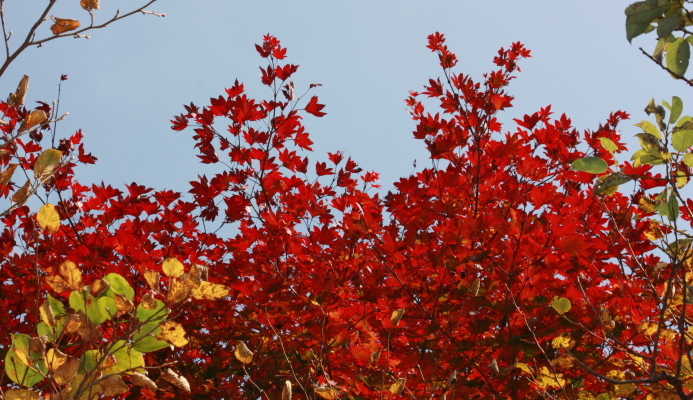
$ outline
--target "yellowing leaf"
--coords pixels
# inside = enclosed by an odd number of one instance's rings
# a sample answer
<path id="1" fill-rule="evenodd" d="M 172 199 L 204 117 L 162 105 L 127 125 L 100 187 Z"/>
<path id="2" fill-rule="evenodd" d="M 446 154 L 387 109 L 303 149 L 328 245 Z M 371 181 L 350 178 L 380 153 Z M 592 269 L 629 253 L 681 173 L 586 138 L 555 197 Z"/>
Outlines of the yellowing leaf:
<path id="1" fill-rule="evenodd" d="M 19 360 L 27 367 L 31 367 L 32 363 L 28 353 L 27 352 L 27 351 L 22 348 L 16 347 L 13 348 L 14 353 Z"/>
<path id="2" fill-rule="evenodd" d="M 44 204 L 41 208 L 37 214 L 37 221 L 40 228 L 47 234 L 52 234 L 58 231 L 60 227 L 60 218 L 58 213 L 55 208 L 52 204 Z"/>
<path id="3" fill-rule="evenodd" d="M 164 261 L 162 265 L 162 269 L 165 275 L 169 277 L 180 277 L 184 272 L 184 267 L 182 263 L 178 259 L 174 258 L 169 258 Z"/>
<path id="4" fill-rule="evenodd" d="M 185 332 L 181 325 L 174 321 L 168 321 L 161 325 L 161 336 L 163 339 L 177 347 L 181 347 L 187 344 L 189 342 L 185 337 Z"/>
<path id="5" fill-rule="evenodd" d="M 79 21 L 72 19 L 54 18 L 54 24 L 50 28 L 54 35 L 58 35 L 62 33 L 77 29 L 81 25 Z"/>
<path id="6" fill-rule="evenodd" d="M 9 400 L 40 400 L 39 393 L 30 390 L 24 389 L 9 389 L 4 392 L 4 399 Z"/>
<path id="7" fill-rule="evenodd" d="M 651 213 L 655 212 L 656 201 L 650 197 L 646 195 L 642 195 L 638 201 L 639 207 L 643 212 L 648 214 Z"/>
<path id="8" fill-rule="evenodd" d="M 193 289 L 192 290 L 192 296 L 196 299 L 215 300 L 219 300 L 229 295 L 230 289 L 224 285 L 211 283 L 206 281 L 201 281 L 199 286 Z"/>
<path id="9" fill-rule="evenodd" d="M 36 160 L 34 166 L 34 178 L 41 181 L 51 175 L 55 169 L 60 163 L 60 159 L 62 156 L 62 152 L 58 150 L 54 149 L 46 149 Z"/>
<path id="10" fill-rule="evenodd" d="M 175 304 L 180 302 L 186 299 L 190 294 L 191 288 L 179 280 L 174 278 L 170 281 L 166 299 L 169 304 Z"/>
<path id="11" fill-rule="evenodd" d="M 321 397 L 327 400 L 334 400 L 338 398 L 338 392 L 334 389 L 330 387 L 324 386 L 318 386 L 314 388 L 315 393 Z"/>
<path id="12" fill-rule="evenodd" d="M 395 395 L 399 395 L 403 390 L 405 386 L 406 380 L 406 378 L 399 378 L 390 386 L 388 390 Z"/>
<path id="13" fill-rule="evenodd" d="M 401 319 L 404 315 L 405 311 L 405 309 L 399 309 L 392 312 L 390 320 L 392 324 L 393 325 L 397 326 L 401 320 Z"/>
<path id="14" fill-rule="evenodd" d="M 239 342 L 236 347 L 234 353 L 237 359 L 244 364 L 249 364 L 252 362 L 254 354 L 245 344 L 244 342 Z"/>
<path id="15" fill-rule="evenodd" d="M 554 298 L 551 303 L 552 308 L 553 308 L 561 315 L 562 315 L 568 312 L 571 308 L 571 304 L 569 300 L 565 298 L 559 298 L 555 295 Z"/>
<path id="16" fill-rule="evenodd" d="M 71 290 L 83 290 L 83 284 L 81 272 L 72 261 L 67 260 L 60 264 L 59 268 L 59 272 Z"/>
<path id="17" fill-rule="evenodd" d="M 644 234 L 649 240 L 654 241 L 665 237 L 659 226 L 655 221 L 651 220 L 650 220 L 648 224 L 648 227 L 645 229 Z"/>
<path id="18" fill-rule="evenodd" d="M 150 288 L 155 291 L 159 291 L 160 289 L 160 273 L 156 271 L 146 270 L 145 270 L 143 274 L 145 280 Z"/>
<path id="19" fill-rule="evenodd" d="M 39 308 L 40 318 L 47 326 L 52 327 L 55 325 L 55 321 L 54 314 L 47 299 L 44 300 Z"/>
<path id="20" fill-rule="evenodd" d="M 614 395 L 618 397 L 629 397 L 635 390 L 635 385 L 631 383 L 627 384 L 617 385 L 614 386 Z"/>

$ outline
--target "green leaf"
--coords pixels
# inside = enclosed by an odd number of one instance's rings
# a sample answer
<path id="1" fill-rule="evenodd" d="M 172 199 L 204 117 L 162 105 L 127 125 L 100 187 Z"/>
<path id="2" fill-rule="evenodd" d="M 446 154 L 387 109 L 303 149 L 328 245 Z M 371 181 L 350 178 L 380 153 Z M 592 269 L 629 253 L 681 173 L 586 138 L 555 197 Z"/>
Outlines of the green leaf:
<path id="1" fill-rule="evenodd" d="M 47 373 L 44 362 L 42 358 L 42 354 L 35 352 L 31 352 L 30 345 L 30 339 L 28 335 L 24 334 L 11 334 L 12 341 L 12 345 L 5 355 L 5 371 L 7 376 L 16 383 L 24 386 L 30 388 L 42 381 Z M 15 349 L 19 349 L 27 357 L 31 360 L 31 367 L 28 367 L 15 352 Z"/>
<path id="2" fill-rule="evenodd" d="M 120 275 L 116 273 L 110 273 L 103 278 L 103 280 L 108 282 L 115 293 L 125 296 L 128 300 L 133 301 L 135 292 L 127 280 Z"/>
<path id="3" fill-rule="evenodd" d="M 651 23 L 657 18 L 662 16 L 667 10 L 670 4 L 660 5 L 656 2 L 640 1 L 630 5 L 625 9 L 626 19 L 626 28 L 627 38 L 630 43 L 634 38 L 643 33 L 646 32 Z"/>
<path id="4" fill-rule="evenodd" d="M 677 96 L 673 96 L 670 111 L 671 112 L 669 120 L 669 124 L 672 124 L 676 122 L 680 116 L 682 112 L 683 108 L 683 104 L 682 100 L 678 97 Z"/>
<path id="5" fill-rule="evenodd" d="M 666 64 L 667 68 L 677 75 L 682 76 L 684 75 L 688 67 L 690 55 L 690 44 L 682 38 L 678 38 L 673 42 L 668 44 L 666 54 Z"/>
<path id="6" fill-rule="evenodd" d="M 571 304 L 569 300 L 563 297 L 559 298 L 555 295 L 551 303 L 552 308 L 553 308 L 561 315 L 562 315 L 568 312 L 571 308 Z"/>
<path id="7" fill-rule="evenodd" d="M 657 22 L 657 33 L 659 38 L 665 38 L 669 36 L 673 31 L 679 27 L 679 26 L 684 20 L 683 16 L 677 13 L 672 13 Z"/>
<path id="8" fill-rule="evenodd" d="M 672 187 L 668 186 L 664 191 L 657 196 L 655 200 L 659 203 L 655 208 L 655 209 L 661 216 L 666 217 L 671 221 L 673 221 L 677 219 L 679 215 L 679 206 L 678 201 L 673 191 Z"/>
<path id="9" fill-rule="evenodd" d="M 608 167 L 607 163 L 602 159 L 598 157 L 590 156 L 591 157 L 586 157 L 573 161 L 572 166 L 573 170 L 578 171 L 587 172 L 595 174 L 599 174 L 605 172 Z"/>
<path id="10" fill-rule="evenodd" d="M 70 295 L 69 300 L 70 305 L 74 310 L 85 312 L 91 323 L 97 326 L 109 319 L 117 313 L 117 307 L 113 298 L 107 297 L 100 297 L 97 299 L 86 292 L 73 291 Z"/>
<path id="11" fill-rule="evenodd" d="M 672 137 L 672 145 L 677 151 L 684 152 L 690 147 L 693 146 L 693 129 L 689 129 L 683 130 L 684 129 L 673 132 Z"/>
<path id="12" fill-rule="evenodd" d="M 641 149 L 634 153 L 631 159 L 634 161 L 634 167 L 638 167 L 641 165 L 660 165 L 664 163 L 664 159 L 660 157 L 652 156 L 647 150 Z"/>
<path id="13" fill-rule="evenodd" d="M 137 305 L 136 314 L 137 318 L 141 321 L 159 321 L 164 319 L 167 315 L 165 308 L 165 304 L 159 300 L 155 300 L 156 304 L 154 308 L 150 310 L 146 308 L 141 304 Z"/>
<path id="14" fill-rule="evenodd" d="M 109 347 L 109 352 L 112 352 L 116 359 L 116 365 L 112 368 L 113 372 L 117 372 L 126 371 L 131 373 L 134 372 L 145 372 L 140 368 L 145 365 L 142 352 L 140 352 L 131 347 L 124 340 L 118 340 Z"/>
<path id="15" fill-rule="evenodd" d="M 156 351 L 160 349 L 170 347 L 169 343 L 165 341 L 159 340 L 152 336 L 145 336 L 140 339 L 134 343 L 133 349 L 140 352 L 145 353 Z"/>
<path id="16" fill-rule="evenodd" d="M 639 123 L 638 123 L 633 126 L 639 127 L 644 131 L 642 132 L 648 133 L 654 136 L 659 140 L 663 139 L 659 131 L 650 121 L 644 120 Z"/>
<path id="17" fill-rule="evenodd" d="M 686 165 L 690 167 L 693 167 L 693 154 L 689 153 L 688 153 L 684 155 L 684 160 L 683 160 Z"/>
<path id="18" fill-rule="evenodd" d="M 100 351 L 96 350 L 86 350 L 80 358 L 81 362 L 80 363 L 80 367 L 79 372 L 83 374 L 94 370 L 97 366 L 98 361 L 101 357 Z"/>

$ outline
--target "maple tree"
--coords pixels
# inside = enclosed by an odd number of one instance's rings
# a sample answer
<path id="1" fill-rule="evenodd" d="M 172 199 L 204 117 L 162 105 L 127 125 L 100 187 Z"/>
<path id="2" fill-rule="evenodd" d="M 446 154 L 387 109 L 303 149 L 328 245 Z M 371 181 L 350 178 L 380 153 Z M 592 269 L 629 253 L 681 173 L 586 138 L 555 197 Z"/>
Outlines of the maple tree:
<path id="1" fill-rule="evenodd" d="M 310 160 L 312 141 L 301 120 L 326 115 L 313 84 L 293 85 L 298 65 L 284 64 L 288 51 L 270 34 L 255 48 L 268 65 L 261 67 L 261 81 L 271 93 L 265 100 L 250 99 L 239 81 L 203 108 L 190 103 L 172 122 L 174 131 L 191 131 L 200 162 L 219 165 L 219 172 L 191 183 L 189 195 L 132 184 L 121 190 L 103 183 L 86 187 L 75 178 L 76 164 L 97 161 L 83 148 L 81 131 L 50 146 L 41 139 L 56 117 L 46 103 L 31 111 L 24 106 L 25 82 L 1 105 L 3 130 L 1 195 L 9 203 L 2 217 L 0 272 L 0 352 L 3 362 L 2 391 L 7 399 L 176 398 L 353 398 L 460 398 L 671 399 L 692 397 L 690 306 L 693 286 L 690 225 L 693 203 L 682 194 L 693 165 L 693 117 L 681 116 L 684 104 L 678 96 L 661 106 L 652 101 L 645 110 L 656 120 L 638 122 L 640 147 L 629 161 L 618 160 L 627 149 L 616 126 L 630 116 L 614 111 L 597 129 L 578 132 L 566 115 L 554 117 L 549 106 L 515 120 L 512 130 L 504 130 L 497 117 L 514 102 L 506 88 L 530 53 L 520 42 L 498 51 L 494 68 L 479 81 L 455 70 L 457 59 L 438 32 L 428 37 L 428 48 L 437 55 L 444 74 L 405 100 L 416 126 L 414 134 L 430 152 L 431 166 L 399 180 L 388 194 L 378 190 L 378 173 L 365 171 L 341 152 L 328 153 L 326 161 Z M 619 186 L 632 181 L 636 184 L 630 196 L 618 191 Z M 26 204 L 31 196 L 44 204 L 37 208 Z"/>

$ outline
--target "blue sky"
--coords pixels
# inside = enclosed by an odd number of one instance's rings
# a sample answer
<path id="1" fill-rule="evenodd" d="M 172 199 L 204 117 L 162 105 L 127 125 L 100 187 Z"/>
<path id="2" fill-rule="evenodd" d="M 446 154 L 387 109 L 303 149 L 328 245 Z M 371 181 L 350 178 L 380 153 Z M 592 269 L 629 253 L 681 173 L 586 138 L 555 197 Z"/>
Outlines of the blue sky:
<path id="1" fill-rule="evenodd" d="M 619 127 L 630 144 L 638 130 L 631 125 L 647 117 L 642 111 L 651 97 L 659 101 L 678 95 L 684 100 L 684 115 L 693 113 L 690 88 L 673 80 L 639 52 L 640 45 L 651 52 L 655 41 L 654 35 L 639 37 L 630 46 L 625 37 L 623 10 L 630 1 L 397 1 L 205 1 L 160 0 L 150 9 L 166 13 L 165 19 L 140 14 L 91 33 L 89 40 L 66 38 L 27 50 L 11 66 L 0 81 L 0 92 L 10 93 L 25 73 L 32 77 L 27 100 L 54 101 L 61 73 L 70 77 L 63 85 L 60 110 L 71 114 L 58 128 L 58 135 L 66 136 L 81 128 L 86 133 L 86 149 L 99 158 L 97 165 L 78 168 L 78 179 L 85 184 L 104 181 L 118 187 L 134 181 L 147 186 L 185 191 L 198 174 L 213 174 L 221 167 L 198 164 L 190 131 L 173 132 L 168 120 L 183 111 L 182 104 L 205 105 L 237 79 L 245 83 L 250 95 L 262 98 L 270 93 L 259 81 L 258 66 L 265 66 L 253 47 L 267 32 L 279 38 L 288 50 L 288 63 L 301 65 L 293 79 L 298 90 L 316 82 L 324 85 L 313 91 L 326 106 L 327 117 L 303 120 L 315 143 L 313 159 L 326 160 L 326 152 L 340 150 L 354 158 L 364 169 L 380 172 L 384 190 L 392 188 L 392 182 L 411 173 L 414 158 L 421 168 L 428 156 L 421 142 L 412 138 L 414 123 L 406 112 L 404 101 L 409 90 L 419 90 L 429 79 L 442 75 L 435 55 L 425 48 L 427 34 L 438 31 L 447 35 L 449 48 L 459 56 L 458 72 L 468 73 L 480 81 L 482 73 L 493 70 L 492 58 L 499 49 L 519 40 L 531 49 L 533 57 L 521 63 L 522 71 L 510 87 L 515 106 L 503 114 L 504 130 L 515 130 L 511 120 L 550 104 L 558 117 L 565 112 L 579 129 L 595 129 L 613 111 L 620 109 L 632 114 L 632 120 Z M 5 22 L 15 35 L 10 44 L 16 47 L 46 2 L 6 1 Z M 58 0 L 54 16 L 88 21 L 77 0 Z M 103 21 L 119 7 L 124 11 L 145 1 L 102 0 L 103 9 L 96 11 L 96 21 Z M 39 31 L 41 36 L 48 35 L 49 21 Z"/>

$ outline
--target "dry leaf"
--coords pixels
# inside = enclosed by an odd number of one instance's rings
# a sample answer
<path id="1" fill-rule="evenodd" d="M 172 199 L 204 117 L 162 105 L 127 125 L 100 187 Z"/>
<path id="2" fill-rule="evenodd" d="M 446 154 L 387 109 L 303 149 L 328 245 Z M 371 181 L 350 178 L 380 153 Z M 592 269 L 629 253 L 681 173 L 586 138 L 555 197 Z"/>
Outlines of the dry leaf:
<path id="1" fill-rule="evenodd" d="M 19 132 L 24 132 L 22 131 L 28 130 L 35 126 L 43 123 L 47 120 L 47 116 L 44 110 L 34 110 L 24 119 L 20 125 Z"/>
<path id="2" fill-rule="evenodd" d="M 27 200 L 30 192 L 30 182 L 28 179 L 25 184 L 19 189 L 15 192 L 11 198 L 12 202 L 19 206 L 23 205 Z"/>
<path id="3" fill-rule="evenodd" d="M 290 381 L 286 380 L 284 386 L 282 390 L 282 395 L 281 400 L 291 400 L 292 394 L 292 385 Z"/>
<path id="4" fill-rule="evenodd" d="M 327 400 L 333 400 L 338 398 L 338 392 L 334 389 L 330 387 L 324 386 L 318 386 L 313 388 L 316 394 L 323 398 Z"/>
<path id="5" fill-rule="evenodd" d="M 57 293 L 62 293 L 70 289 L 67 283 L 61 276 L 56 275 L 52 275 L 45 278 L 47 284 Z"/>
<path id="6" fill-rule="evenodd" d="M 66 282 L 69 288 L 73 290 L 83 290 L 83 285 L 82 276 L 81 272 L 72 261 L 67 260 L 60 264 L 59 269 L 60 274 Z"/>
<path id="7" fill-rule="evenodd" d="M 10 389 L 4 392 L 4 399 L 9 400 L 40 400 L 39 393 L 30 390 L 24 389 Z"/>
<path id="8" fill-rule="evenodd" d="M 115 294 L 114 298 L 117 308 L 117 312 L 116 316 L 119 316 L 130 313 L 134 307 L 133 303 L 128 299 L 124 296 L 119 294 Z"/>
<path id="9" fill-rule="evenodd" d="M 143 275 L 144 275 L 145 280 L 151 289 L 155 291 L 160 291 L 160 273 L 156 271 L 146 270 Z"/>
<path id="10" fill-rule="evenodd" d="M 141 304 L 144 308 L 148 310 L 152 310 L 156 308 L 157 305 L 156 300 L 150 293 L 146 293 L 142 296 L 141 300 Z"/>
<path id="11" fill-rule="evenodd" d="M 24 75 L 19 84 L 17 88 L 15 93 L 10 93 L 8 101 L 9 105 L 17 106 L 24 105 L 25 101 L 25 96 L 28 89 L 29 80 L 28 76 Z"/>
<path id="12" fill-rule="evenodd" d="M 18 164 L 9 164 L 7 168 L 0 175 L 0 189 L 4 186 L 6 186 L 10 181 L 13 175 Z"/>
<path id="13" fill-rule="evenodd" d="M 47 299 L 44 300 L 39 308 L 40 318 L 47 326 L 51 327 L 55 326 L 55 319 L 54 314 L 51 308 Z"/>
<path id="14" fill-rule="evenodd" d="M 81 328 L 82 324 L 84 320 L 81 314 L 70 314 L 67 321 L 66 325 L 65 330 L 68 333 L 74 333 L 78 332 Z"/>
<path id="15" fill-rule="evenodd" d="M 194 264 L 191 272 L 197 275 L 198 275 L 200 280 L 204 281 L 208 280 L 208 266 L 204 265 Z"/>
<path id="16" fill-rule="evenodd" d="M 252 362 L 254 354 L 249 349 L 244 342 L 239 342 L 236 347 L 234 353 L 237 359 L 244 364 L 249 364 Z"/>
<path id="17" fill-rule="evenodd" d="M 177 374 L 177 373 L 170 369 L 168 369 L 161 374 L 161 378 L 172 384 L 180 389 L 184 390 L 185 392 L 190 393 L 190 386 L 186 378 Z"/>
<path id="18" fill-rule="evenodd" d="M 163 339 L 177 347 L 181 347 L 187 344 L 189 342 L 185 337 L 185 332 L 181 325 L 174 321 L 167 321 L 161 325 L 161 336 Z"/>
<path id="19" fill-rule="evenodd" d="M 68 384 L 65 388 L 51 397 L 50 400 L 69 400 L 72 389 L 71 385 Z"/>
<path id="20" fill-rule="evenodd" d="M 100 0 L 81 0 L 80 3 L 81 7 L 86 10 L 89 11 L 100 8 Z"/>
<path id="21" fill-rule="evenodd" d="M 64 385 L 70 383 L 73 379 L 77 373 L 80 365 L 80 360 L 74 357 L 68 356 L 68 359 L 59 367 L 55 371 L 53 375 L 54 380 L 60 385 Z"/>
<path id="22" fill-rule="evenodd" d="M 56 232 L 60 229 L 61 224 L 59 215 L 55 208 L 52 204 L 44 204 L 41 208 L 37 214 L 37 222 L 40 228 L 47 234 L 52 234 Z"/>
<path id="23" fill-rule="evenodd" d="M 393 325 L 397 326 L 404 315 L 405 309 L 400 309 L 393 311 L 390 318 L 392 325 Z"/>
<path id="24" fill-rule="evenodd" d="M 103 395 L 107 397 L 112 397 L 126 392 L 130 389 L 128 387 L 119 375 L 112 375 L 102 380 L 100 383 L 103 389 Z"/>
<path id="25" fill-rule="evenodd" d="M 98 369 L 101 370 L 107 369 L 112 367 L 116 365 L 117 364 L 117 360 L 115 356 L 112 354 L 106 357 L 101 364 L 98 365 Z"/>
<path id="26" fill-rule="evenodd" d="M 150 390 L 155 391 L 158 389 L 157 385 L 150 379 L 147 376 L 140 373 L 135 372 L 131 374 L 133 380 L 133 384 Z"/>
<path id="27" fill-rule="evenodd" d="M 43 336 L 35 337 L 31 337 L 29 338 L 30 346 L 30 351 L 34 353 L 39 353 L 43 355 L 45 351 L 45 345 L 47 340 L 47 336 L 45 335 Z"/>
<path id="28" fill-rule="evenodd" d="M 110 287 L 110 283 L 101 279 L 97 279 L 91 283 L 89 290 L 90 294 L 94 297 L 98 297 L 105 291 Z"/>
<path id="29" fill-rule="evenodd" d="M 62 33 L 77 29 L 81 25 L 79 21 L 72 19 L 54 18 L 54 24 L 50 28 L 53 34 L 56 35 L 62 34 Z"/>

